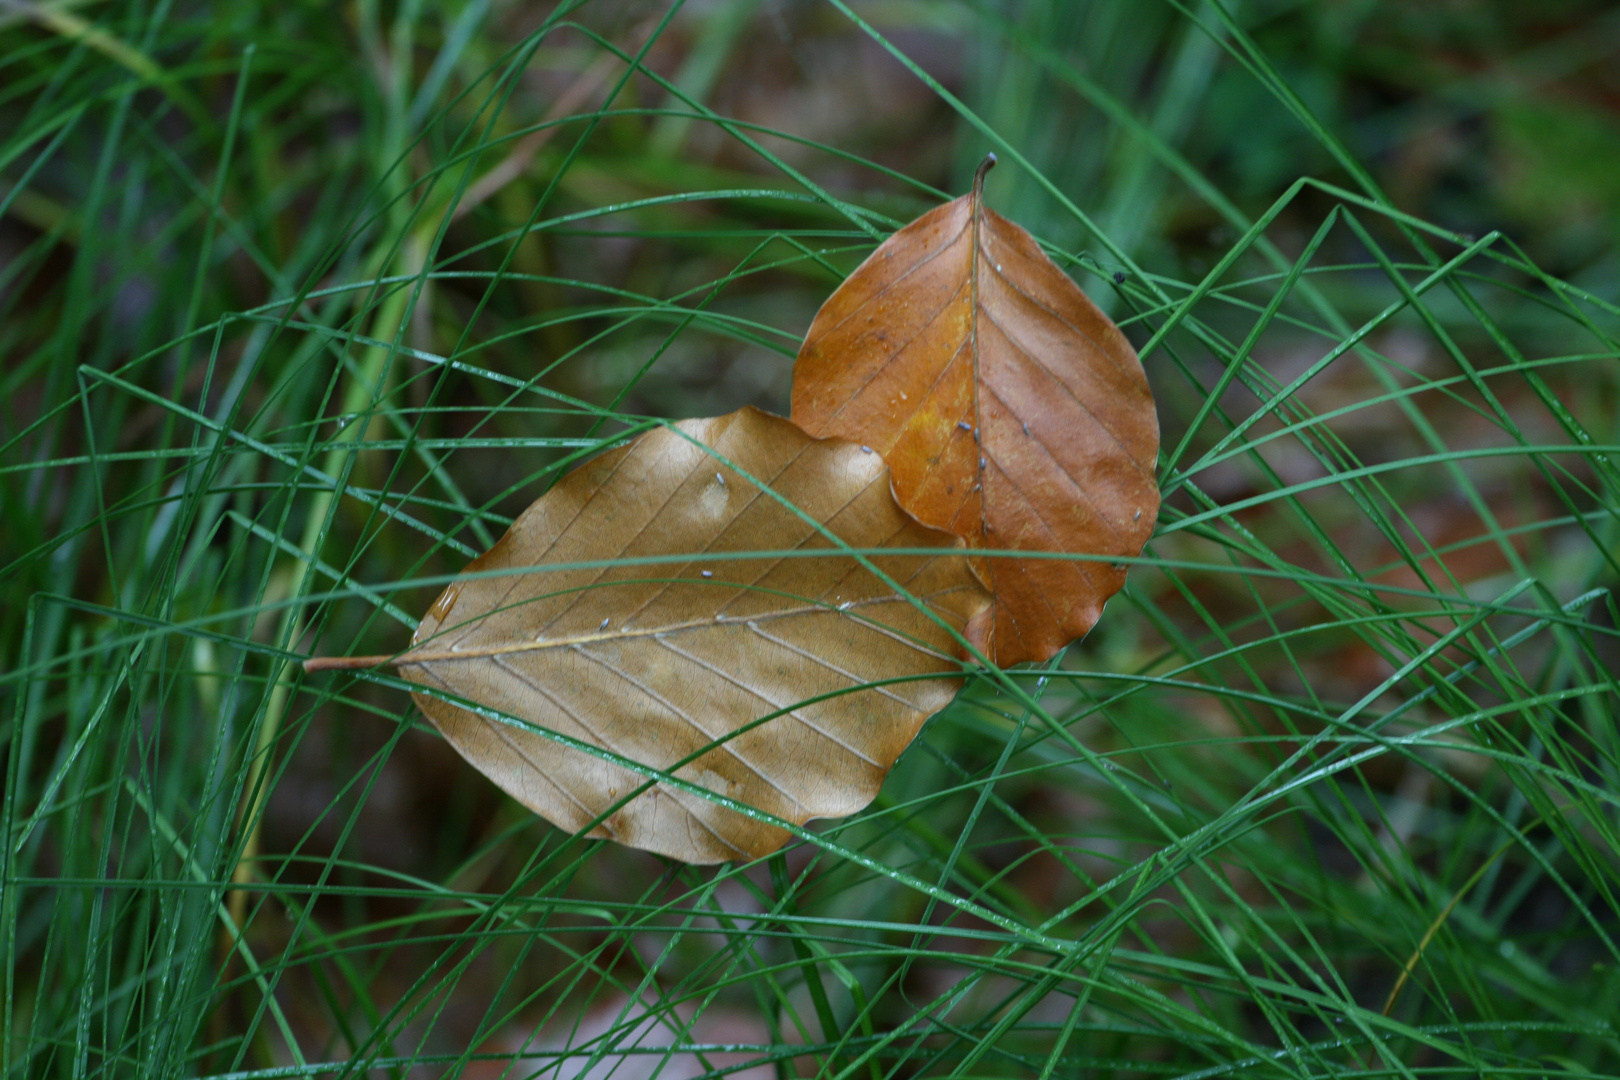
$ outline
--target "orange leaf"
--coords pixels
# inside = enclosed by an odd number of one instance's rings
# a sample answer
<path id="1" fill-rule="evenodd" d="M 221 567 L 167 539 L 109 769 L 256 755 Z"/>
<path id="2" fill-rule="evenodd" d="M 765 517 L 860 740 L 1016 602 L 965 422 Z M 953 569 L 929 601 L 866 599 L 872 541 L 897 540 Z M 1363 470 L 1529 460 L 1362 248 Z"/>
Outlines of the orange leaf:
<path id="1" fill-rule="evenodd" d="M 1045 254 L 1027 232 L 983 205 L 982 183 L 993 156 L 981 166 L 971 193 L 925 214 L 884 242 L 820 308 L 793 372 L 792 419 L 815 437 L 840 436 L 875 447 L 890 466 L 897 501 L 920 521 L 964 537 L 972 547 L 1116 557 L 1136 557 L 1152 531 L 1159 500 L 1154 474 L 1159 432 L 1152 397 L 1139 361 L 1124 335 Z M 1046 659 L 1094 625 L 1105 601 L 1124 584 L 1125 571 L 1104 561 L 991 557 L 972 560 L 994 595 L 993 617 L 975 645 L 1001 666 Z"/>

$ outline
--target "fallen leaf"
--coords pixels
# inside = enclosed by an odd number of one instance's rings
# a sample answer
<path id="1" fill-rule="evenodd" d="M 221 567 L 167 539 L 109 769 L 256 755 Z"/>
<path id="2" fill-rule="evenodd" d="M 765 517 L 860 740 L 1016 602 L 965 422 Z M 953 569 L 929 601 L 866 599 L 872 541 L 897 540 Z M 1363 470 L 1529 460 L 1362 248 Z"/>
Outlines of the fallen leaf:
<path id="1" fill-rule="evenodd" d="M 406 678 L 674 775 L 702 788 L 793 822 L 851 814 L 873 800 L 886 773 L 929 716 L 948 703 L 960 683 L 959 632 L 990 603 L 954 537 L 918 524 L 898 510 L 881 457 L 844 440 L 813 440 L 783 418 L 748 409 L 655 430 L 574 470 L 524 512 L 495 547 L 467 567 L 466 575 L 534 567 L 533 573 L 458 579 L 438 598 L 416 631 L 411 650 L 392 660 Z M 567 830 L 578 831 L 648 779 L 628 768 L 419 691 L 417 705 L 466 759 L 526 806 Z M 697 864 L 756 857 L 777 849 L 790 833 L 661 781 L 607 817 L 589 833 Z M 920 607 L 821 535 L 814 520 L 853 548 L 935 548 L 938 555 L 874 555 L 870 561 L 926 607 Z M 589 568 L 570 563 L 668 557 L 667 561 Z M 757 478 L 811 520 L 797 514 L 742 474 Z M 825 551 L 811 558 L 749 553 Z M 705 751 L 756 720 L 779 715 Z"/>
<path id="2" fill-rule="evenodd" d="M 1154 473 L 1159 432 L 1151 394 L 1138 358 L 1123 334 L 1045 254 L 1025 230 L 985 207 L 981 186 L 993 156 L 982 166 L 969 194 L 927 213 L 889 238 L 828 299 L 815 318 L 793 370 L 792 419 L 813 436 L 839 436 L 870 445 L 884 455 L 900 505 L 922 522 L 964 537 L 971 547 L 1129 558 L 1138 555 L 1154 527 L 1159 499 Z M 1000 665 L 1045 660 L 1089 630 L 1125 579 L 1125 568 L 1105 561 L 992 557 L 972 560 L 996 599 L 978 648 Z"/>

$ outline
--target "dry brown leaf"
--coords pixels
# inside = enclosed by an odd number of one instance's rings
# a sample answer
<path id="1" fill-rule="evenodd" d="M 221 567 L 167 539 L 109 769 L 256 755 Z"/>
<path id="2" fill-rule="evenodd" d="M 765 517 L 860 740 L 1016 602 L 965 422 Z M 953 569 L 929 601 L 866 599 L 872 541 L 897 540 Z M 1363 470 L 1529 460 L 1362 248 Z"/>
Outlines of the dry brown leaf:
<path id="1" fill-rule="evenodd" d="M 793 372 L 792 419 L 812 435 L 851 438 L 880 450 L 892 471 L 896 498 L 918 520 L 966 538 L 971 547 L 1135 557 L 1151 533 L 1160 501 L 1154 475 L 1159 432 L 1152 397 L 1139 361 L 1124 335 L 1044 253 L 1026 231 L 984 206 L 981 181 L 993 157 L 982 166 L 970 193 L 922 216 L 883 243 L 831 296 L 815 318 Z M 1001 665 L 1044 660 L 1088 631 L 1125 578 L 1125 568 L 1098 561 L 976 558 L 973 563 L 995 596 L 992 628 L 975 646 Z"/>
<path id="2" fill-rule="evenodd" d="M 958 633 L 990 603 L 953 537 L 918 524 L 897 509 L 881 457 L 843 440 L 813 440 L 783 418 L 748 409 L 655 430 L 576 469 L 525 511 L 495 547 L 467 567 L 467 573 L 606 560 L 671 556 L 671 562 L 457 579 L 421 622 L 409 651 L 393 660 L 405 677 L 657 769 L 671 769 L 683 780 L 795 823 L 853 813 L 872 801 L 890 767 L 929 716 L 948 703 L 959 684 L 960 648 L 953 634 L 737 470 L 757 478 L 853 548 L 939 548 L 939 555 L 879 555 L 871 561 Z M 465 758 L 526 806 L 569 831 L 582 829 L 647 778 L 609 761 L 419 692 L 418 706 Z M 708 863 L 765 855 L 787 840 L 788 832 L 661 782 L 613 813 L 590 833 L 689 862 Z M 827 550 L 825 557 L 760 557 L 743 552 Z M 704 752 L 703 748 L 780 709 L 785 713 Z M 694 562 L 691 553 L 736 557 Z"/>

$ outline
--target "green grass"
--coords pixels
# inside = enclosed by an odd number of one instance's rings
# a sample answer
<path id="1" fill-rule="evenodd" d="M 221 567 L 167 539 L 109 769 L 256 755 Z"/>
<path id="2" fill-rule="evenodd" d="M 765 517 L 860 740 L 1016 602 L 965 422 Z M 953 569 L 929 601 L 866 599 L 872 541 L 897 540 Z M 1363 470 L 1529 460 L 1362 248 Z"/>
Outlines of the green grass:
<path id="1" fill-rule="evenodd" d="M 1512 15 L 1367 4 L 754 2 L 185 5 L 37 2 L 0 7 L 0 726 L 4 755 L 1 1064 L 9 1076 L 702 1076 L 1620 1076 L 1620 645 L 1613 589 L 1620 576 L 1620 134 L 1603 108 L 1614 20 L 1596 3 Z M 874 806 L 755 865 L 695 869 L 559 832 L 518 808 L 449 752 L 391 676 L 302 675 L 304 655 L 397 650 L 437 590 L 568 466 L 657 419 L 785 405 L 792 356 L 817 304 L 884 234 L 964 184 L 992 148 L 991 204 L 1031 228 L 1133 337 L 1159 397 L 1166 503 L 1157 534 L 1094 634 L 1042 670 L 978 674 L 903 757 Z"/>

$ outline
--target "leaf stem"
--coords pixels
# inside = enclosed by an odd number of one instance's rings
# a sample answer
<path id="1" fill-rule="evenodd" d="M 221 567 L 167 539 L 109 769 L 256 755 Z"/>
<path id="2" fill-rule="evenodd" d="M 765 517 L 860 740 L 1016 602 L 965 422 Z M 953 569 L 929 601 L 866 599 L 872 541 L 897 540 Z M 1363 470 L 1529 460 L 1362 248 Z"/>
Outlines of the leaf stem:
<path id="1" fill-rule="evenodd" d="M 996 165 L 998 159 L 995 153 L 989 152 L 977 168 L 973 182 L 972 191 L 976 207 L 982 202 L 982 188 L 987 172 Z"/>
<path id="2" fill-rule="evenodd" d="M 397 663 L 399 658 L 391 653 L 382 655 L 350 656 L 319 656 L 307 658 L 302 665 L 305 672 L 310 673 L 337 670 L 360 670 Z"/>

